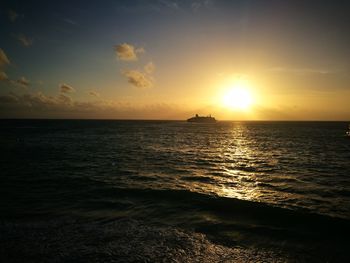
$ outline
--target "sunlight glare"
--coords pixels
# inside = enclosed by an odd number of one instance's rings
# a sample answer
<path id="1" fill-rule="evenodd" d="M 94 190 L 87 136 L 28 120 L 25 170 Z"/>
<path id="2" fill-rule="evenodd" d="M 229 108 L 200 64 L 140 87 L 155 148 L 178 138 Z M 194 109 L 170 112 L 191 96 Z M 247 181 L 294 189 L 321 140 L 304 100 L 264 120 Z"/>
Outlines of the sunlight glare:
<path id="1" fill-rule="evenodd" d="M 250 107 L 252 103 L 252 97 L 248 88 L 245 84 L 246 83 L 238 82 L 237 83 L 228 89 L 224 94 L 222 101 L 223 105 L 228 108 L 233 109 L 244 110 L 248 110 Z"/>

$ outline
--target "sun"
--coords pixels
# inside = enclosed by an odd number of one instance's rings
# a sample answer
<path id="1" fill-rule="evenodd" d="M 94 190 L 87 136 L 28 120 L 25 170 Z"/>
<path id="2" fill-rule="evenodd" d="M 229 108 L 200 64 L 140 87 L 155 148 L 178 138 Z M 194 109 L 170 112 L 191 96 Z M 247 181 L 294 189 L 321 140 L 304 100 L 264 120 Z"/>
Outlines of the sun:
<path id="1" fill-rule="evenodd" d="M 248 111 L 251 106 L 253 101 L 252 102 L 252 97 L 249 88 L 246 83 L 240 81 L 238 82 L 237 82 L 226 90 L 223 96 L 222 101 L 223 105 L 228 108 L 233 109 L 246 111 L 247 109 Z"/>

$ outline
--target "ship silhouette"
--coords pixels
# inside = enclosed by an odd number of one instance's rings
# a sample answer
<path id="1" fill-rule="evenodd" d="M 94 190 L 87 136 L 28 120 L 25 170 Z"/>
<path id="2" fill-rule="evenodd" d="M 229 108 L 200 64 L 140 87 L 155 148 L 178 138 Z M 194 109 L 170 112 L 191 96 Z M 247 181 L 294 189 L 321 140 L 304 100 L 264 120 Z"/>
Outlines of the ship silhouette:
<path id="1" fill-rule="evenodd" d="M 197 113 L 195 116 L 188 119 L 187 120 L 188 122 L 205 123 L 215 123 L 216 121 L 216 119 L 210 115 L 208 116 L 199 116 Z"/>

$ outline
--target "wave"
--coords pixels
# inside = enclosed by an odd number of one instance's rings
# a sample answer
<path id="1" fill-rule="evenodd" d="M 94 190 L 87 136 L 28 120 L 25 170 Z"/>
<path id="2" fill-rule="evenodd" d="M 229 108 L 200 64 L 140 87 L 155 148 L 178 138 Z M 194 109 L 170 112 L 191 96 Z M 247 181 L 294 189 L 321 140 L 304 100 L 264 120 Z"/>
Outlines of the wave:
<path id="1" fill-rule="evenodd" d="M 92 219 L 92 221 L 101 220 L 105 222 L 111 222 L 117 219 L 136 220 L 145 224 L 160 226 L 173 226 L 204 234 L 212 242 L 230 247 L 238 245 L 250 247 L 265 248 L 287 247 L 287 250 L 299 247 L 305 248 L 316 247 L 313 251 L 320 252 L 328 250 L 334 255 L 338 254 L 345 257 L 349 247 L 348 240 L 350 233 L 350 220 L 312 213 L 304 209 L 297 209 L 293 210 L 274 206 L 268 204 L 195 192 L 177 189 L 126 188 L 96 182 L 92 185 L 92 181 L 86 182 L 88 188 L 77 190 L 81 182 L 74 180 L 70 180 L 72 190 L 69 195 L 64 197 L 64 205 L 67 210 L 72 209 L 67 215 L 78 215 Z M 47 207 L 43 206 L 43 210 L 47 211 Z"/>
<path id="2" fill-rule="evenodd" d="M 325 215 L 315 214 L 305 209 L 291 209 L 273 206 L 268 204 L 212 195 L 184 190 L 166 189 L 119 188 L 112 187 L 94 190 L 98 192 L 90 192 L 91 202 L 86 206 L 102 212 L 94 213 L 98 219 L 107 218 L 106 210 L 110 211 L 109 218 L 124 218 L 138 220 L 148 224 L 174 226 L 200 233 L 205 234 L 209 240 L 215 243 L 230 247 L 239 245 L 240 246 L 274 249 L 279 247 L 287 251 L 301 249 L 311 250 L 315 255 L 327 251 L 334 255 L 346 256 L 345 251 L 349 250 L 348 239 L 350 232 L 350 220 Z"/>
<path id="3" fill-rule="evenodd" d="M 184 190 L 164 189 L 166 190 L 150 189 L 128 188 L 110 188 L 108 195 L 117 198 L 138 199 L 142 201 L 154 201 L 154 205 L 158 202 L 163 203 L 172 204 L 179 208 L 182 205 L 193 208 L 195 212 L 208 211 L 213 213 L 224 220 L 232 219 L 241 222 L 245 222 L 254 225 L 265 225 L 274 228 L 292 229 L 301 231 L 314 232 L 322 231 L 323 234 L 334 235 L 345 232 L 350 233 L 350 220 L 344 218 L 334 217 L 326 215 L 316 214 L 306 209 L 299 208 L 293 209 L 278 207 L 269 204 L 220 196 L 216 195 L 211 195 Z M 104 189 L 104 194 L 108 193 Z"/>
<path id="4" fill-rule="evenodd" d="M 217 180 L 213 178 L 205 176 L 184 176 L 180 178 L 183 180 L 192 182 L 196 182 L 211 183 L 217 183 Z"/>

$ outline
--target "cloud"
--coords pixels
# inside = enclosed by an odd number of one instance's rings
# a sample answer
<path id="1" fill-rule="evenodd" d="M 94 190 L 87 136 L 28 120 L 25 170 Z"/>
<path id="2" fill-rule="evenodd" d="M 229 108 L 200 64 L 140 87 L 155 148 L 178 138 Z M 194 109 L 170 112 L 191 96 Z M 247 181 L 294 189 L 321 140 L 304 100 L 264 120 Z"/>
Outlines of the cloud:
<path id="1" fill-rule="evenodd" d="M 10 64 L 10 62 L 7 56 L 4 51 L 0 48 L 0 66 L 2 66 Z"/>
<path id="2" fill-rule="evenodd" d="M 63 93 L 68 93 L 75 92 L 75 89 L 72 87 L 66 84 L 60 84 L 60 92 Z"/>
<path id="3" fill-rule="evenodd" d="M 12 79 L 9 78 L 5 72 L 1 71 L 0 72 L 0 81 L 5 81 L 11 85 L 15 87 L 26 88 L 30 85 L 30 81 L 26 78 L 23 76 L 20 78 L 16 80 Z"/>
<path id="4" fill-rule="evenodd" d="M 127 78 L 127 79 L 129 83 L 136 87 L 141 88 L 150 88 L 154 86 L 154 79 L 152 75 L 155 69 L 155 66 L 153 62 L 148 62 L 144 67 L 144 72 L 139 70 L 126 70 L 121 73 Z"/>
<path id="5" fill-rule="evenodd" d="M 75 25 L 78 25 L 77 22 L 71 19 L 67 18 L 63 18 L 63 21 L 69 24 L 77 26 Z"/>
<path id="6" fill-rule="evenodd" d="M 24 77 L 22 76 L 21 78 L 16 81 L 16 82 L 22 86 L 23 87 L 28 87 L 30 83 L 29 80 L 28 80 Z"/>
<path id="7" fill-rule="evenodd" d="M 96 97 L 100 97 L 100 94 L 94 91 L 90 91 L 87 93 L 91 96 Z"/>
<path id="8" fill-rule="evenodd" d="M 188 10 L 189 9 L 195 12 L 199 11 L 201 9 L 207 9 L 211 7 L 214 4 L 212 0 L 189 0 L 185 1 L 173 0 L 159 0 L 156 2 L 156 6 L 152 5 L 153 9 L 159 12 L 163 9 L 178 12 L 183 12 Z"/>
<path id="9" fill-rule="evenodd" d="M 194 12 L 197 12 L 199 9 L 204 8 L 208 8 L 212 5 L 212 1 L 210 0 L 197 0 L 193 2 L 192 1 L 191 7 Z"/>
<path id="10" fill-rule="evenodd" d="M 23 46 L 28 47 L 32 45 L 33 43 L 33 39 L 31 39 L 22 34 L 18 34 L 20 35 L 16 35 L 15 37 Z"/>
<path id="11" fill-rule="evenodd" d="M 176 1 L 166 0 L 159 0 L 159 4 L 160 3 L 166 7 L 170 9 L 179 10 L 179 6 L 177 2 Z"/>
<path id="12" fill-rule="evenodd" d="M 154 84 L 154 80 L 152 75 L 155 69 L 155 64 L 151 61 L 144 66 L 144 71 L 140 70 L 126 70 L 121 72 L 127 79 L 129 83 L 138 88 L 151 88 Z M 136 48 L 129 44 L 126 43 L 115 46 L 114 49 L 118 58 L 119 59 L 128 61 L 137 60 L 137 53 L 141 53 L 145 52 L 143 48 L 134 49 Z"/>
<path id="13" fill-rule="evenodd" d="M 45 109 L 54 108 L 56 107 L 61 109 L 72 104 L 73 100 L 69 96 L 62 94 L 55 96 L 48 96 L 40 92 L 35 93 L 29 93 L 21 95 L 15 94 L 16 93 L 11 93 L 7 95 L 0 95 L 0 104 L 2 104 L 2 107 L 9 106 L 25 109 L 32 108 L 36 108 L 41 110 Z"/>
<path id="14" fill-rule="evenodd" d="M 63 94 L 59 94 L 57 97 L 58 102 L 61 102 L 66 105 L 71 105 L 73 103 L 73 99 L 67 95 Z"/>
<path id="15" fill-rule="evenodd" d="M 163 103 L 151 104 L 141 104 L 134 105 L 128 102 L 97 99 L 93 101 L 76 101 L 65 94 L 61 93 L 55 96 L 50 96 L 46 95 L 41 92 L 35 93 L 19 94 L 11 93 L 4 95 L 0 95 L 0 118 L 75 118 L 85 118 L 133 119 L 138 119 L 142 118 L 149 119 L 183 119 L 179 114 L 183 116 L 188 116 L 188 114 L 182 114 L 184 107 L 179 105 Z"/>
<path id="16" fill-rule="evenodd" d="M 119 60 L 128 61 L 134 61 L 138 59 L 137 56 L 138 53 L 144 53 L 144 49 L 143 48 L 139 48 L 135 49 L 135 48 L 133 45 L 125 43 L 124 43 L 114 46 L 114 48 L 115 52 Z"/>
<path id="17" fill-rule="evenodd" d="M 149 88 L 153 87 L 154 81 L 152 77 L 148 76 L 144 73 L 140 71 L 136 70 L 128 70 L 121 73 L 128 79 L 128 82 L 136 87 L 141 88 Z"/>
<path id="18" fill-rule="evenodd" d="M 14 104 L 18 102 L 18 99 L 16 95 L 11 93 L 7 95 L 1 95 L 0 98 L 0 105 Z"/>
<path id="19" fill-rule="evenodd" d="M 8 77 L 6 73 L 2 71 L 0 71 L 0 81 L 8 80 Z"/>
<path id="20" fill-rule="evenodd" d="M 148 62 L 150 63 L 147 63 L 144 67 L 145 72 L 149 74 L 152 74 L 155 70 L 155 66 L 153 62 Z"/>
<path id="21" fill-rule="evenodd" d="M 17 19 L 19 15 L 15 11 L 10 9 L 11 10 L 8 10 L 7 14 L 9 19 L 11 22 L 15 22 Z"/>
<path id="22" fill-rule="evenodd" d="M 197 2 L 193 2 L 191 6 L 193 11 L 195 11 L 195 12 L 199 10 L 201 6 L 201 3 Z"/>

